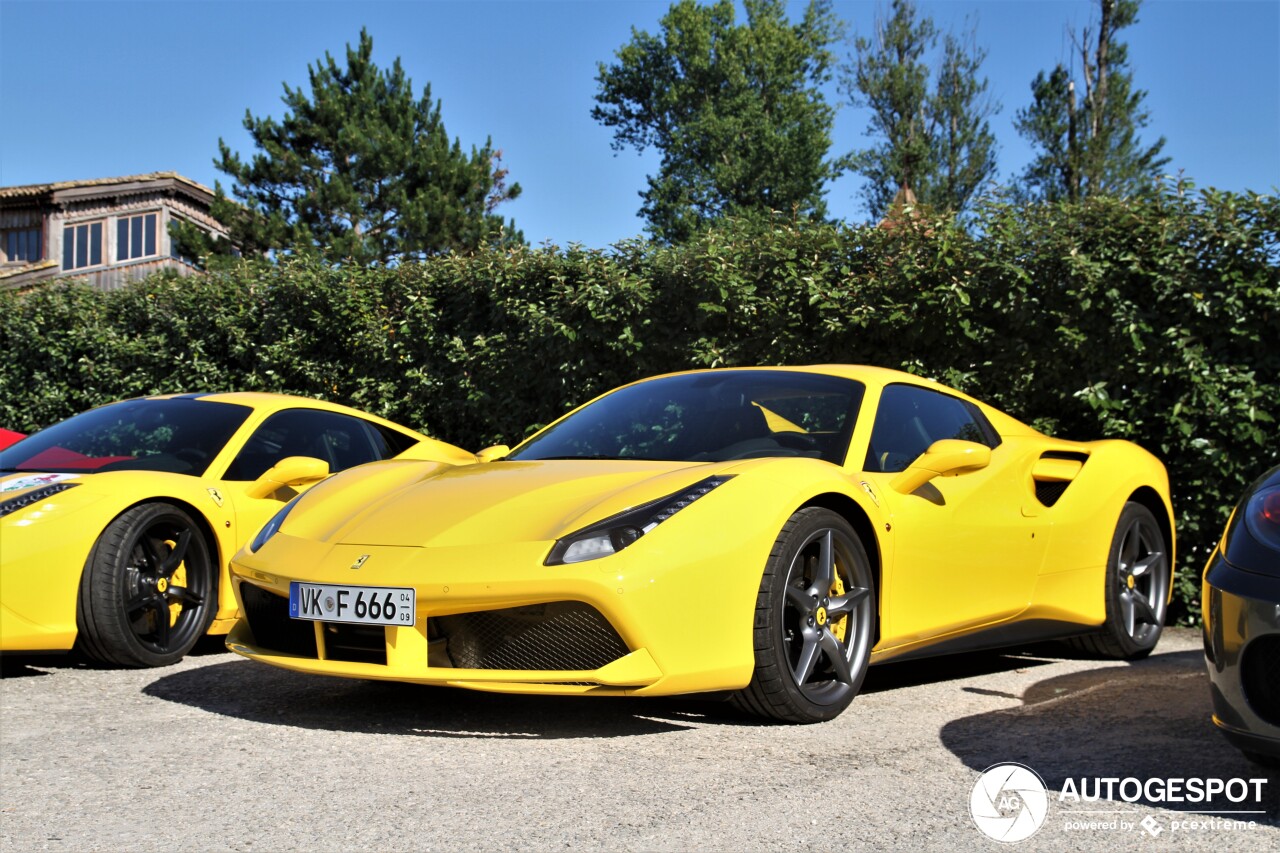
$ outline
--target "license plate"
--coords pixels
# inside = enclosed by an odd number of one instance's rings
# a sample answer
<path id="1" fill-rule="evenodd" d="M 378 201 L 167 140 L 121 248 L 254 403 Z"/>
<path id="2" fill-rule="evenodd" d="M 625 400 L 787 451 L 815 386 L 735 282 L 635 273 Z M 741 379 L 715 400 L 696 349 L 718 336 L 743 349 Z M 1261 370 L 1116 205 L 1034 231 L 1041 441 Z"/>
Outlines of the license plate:
<path id="1" fill-rule="evenodd" d="M 290 616 L 295 619 L 330 622 L 398 626 L 412 626 L 415 621 L 416 591 L 412 588 L 333 585 L 291 582 L 289 595 Z"/>

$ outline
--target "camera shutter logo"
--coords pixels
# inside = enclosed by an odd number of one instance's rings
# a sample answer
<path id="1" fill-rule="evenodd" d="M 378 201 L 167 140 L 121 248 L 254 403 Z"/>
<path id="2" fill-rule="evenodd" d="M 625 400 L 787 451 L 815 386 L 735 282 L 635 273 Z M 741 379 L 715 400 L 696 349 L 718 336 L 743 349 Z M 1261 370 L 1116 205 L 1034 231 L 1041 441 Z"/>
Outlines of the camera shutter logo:
<path id="1" fill-rule="evenodd" d="M 977 827 L 987 836 L 1000 842 L 1018 842 L 1031 837 L 1041 828 L 1047 816 L 1049 798 L 1043 780 L 1036 772 L 1020 764 L 1006 763 L 992 766 L 983 772 L 973 787 L 970 799 L 970 813 Z"/>

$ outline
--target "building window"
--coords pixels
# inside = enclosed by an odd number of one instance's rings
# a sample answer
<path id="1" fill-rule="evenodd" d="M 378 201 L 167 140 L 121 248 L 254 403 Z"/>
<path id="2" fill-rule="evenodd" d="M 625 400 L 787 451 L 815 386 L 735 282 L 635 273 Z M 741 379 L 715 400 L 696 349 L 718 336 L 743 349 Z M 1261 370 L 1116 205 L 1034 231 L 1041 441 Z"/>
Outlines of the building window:
<path id="1" fill-rule="evenodd" d="M 120 217 L 117 221 L 117 249 L 115 261 L 119 262 L 157 255 L 157 213 L 146 214 L 129 217 Z"/>
<path id="2" fill-rule="evenodd" d="M 94 222 L 68 226 L 64 228 L 63 239 L 63 261 L 62 266 L 65 271 L 100 265 L 103 261 L 103 222 Z"/>
<path id="3" fill-rule="evenodd" d="M 4 253 L 4 261 L 10 263 L 31 263 L 42 259 L 42 232 L 40 228 L 10 230 L 3 233 L 3 239 L 0 243 L 0 248 Z"/>

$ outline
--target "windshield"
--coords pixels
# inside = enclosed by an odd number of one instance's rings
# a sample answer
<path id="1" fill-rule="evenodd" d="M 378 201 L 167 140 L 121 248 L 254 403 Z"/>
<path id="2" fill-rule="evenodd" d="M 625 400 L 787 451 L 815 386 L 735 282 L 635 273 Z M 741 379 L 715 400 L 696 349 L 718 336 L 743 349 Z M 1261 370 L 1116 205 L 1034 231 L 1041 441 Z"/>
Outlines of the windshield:
<path id="1" fill-rule="evenodd" d="M 245 406 L 187 398 L 129 400 L 94 409 L 49 427 L 0 452 L 0 470 L 63 473 L 87 473 L 126 470 L 142 470 L 201 475 L 252 410 Z"/>
<path id="2" fill-rule="evenodd" d="M 610 393 L 535 436 L 506 458 L 516 460 L 603 458 L 701 462 L 776 456 L 811 457 L 842 465 L 865 386 L 853 380 L 817 374 L 772 370 L 726 370 L 666 377 L 639 383 Z"/>

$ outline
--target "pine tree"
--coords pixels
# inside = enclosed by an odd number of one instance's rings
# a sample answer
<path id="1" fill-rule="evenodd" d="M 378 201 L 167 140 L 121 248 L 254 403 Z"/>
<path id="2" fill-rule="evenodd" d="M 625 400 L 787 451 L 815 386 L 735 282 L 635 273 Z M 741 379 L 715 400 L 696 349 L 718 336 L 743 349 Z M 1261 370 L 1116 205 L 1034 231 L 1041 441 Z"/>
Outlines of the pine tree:
<path id="1" fill-rule="evenodd" d="M 733 0 L 702 6 L 692 0 L 679 0 L 661 20 L 659 35 L 632 29 L 632 40 L 617 51 L 615 64 L 599 66 L 593 118 L 614 130 L 614 150 L 657 148 L 663 155 L 658 173 L 649 177 L 640 212 L 653 236 L 679 243 L 709 222 L 727 213 L 744 214 L 773 211 L 812 217 L 824 217 L 823 185 L 835 173 L 827 158 L 834 112 L 819 88 L 829 79 L 832 56 L 828 47 L 840 37 L 842 27 L 832 13 L 829 0 L 810 0 L 799 23 L 789 23 L 783 0 L 744 0 L 747 22 L 737 25 Z"/>
<path id="2" fill-rule="evenodd" d="M 841 89 L 855 106 L 869 107 L 872 113 L 868 135 L 879 140 L 877 145 L 850 154 L 845 162 L 868 180 L 863 190 L 869 212 L 876 217 L 884 216 L 900 188 L 910 188 L 920 203 L 941 210 L 962 211 L 981 185 L 996 174 L 996 144 L 987 119 L 999 108 L 987 95 L 988 81 L 978 75 L 987 52 L 978 48 L 972 30 L 962 38 L 947 33 L 935 73 L 929 65 L 938 42 L 938 30 L 930 16 L 920 16 L 912 0 L 893 0 L 889 16 L 877 21 L 873 40 L 862 36 L 855 40 L 855 55 L 842 74 Z"/>
<path id="3" fill-rule="evenodd" d="M 432 102 L 430 84 L 417 99 L 398 57 L 390 69 L 381 69 L 372 61 L 373 39 L 362 29 L 358 47 L 347 46 L 345 69 L 329 53 L 309 69 L 309 91 L 284 84 L 284 119 L 256 118 L 247 111 L 243 123 L 258 150 L 247 163 L 221 139 L 215 166 L 233 180 L 231 201 L 218 183 L 213 213 L 226 227 L 232 242 L 245 252 L 316 251 L 333 262 L 389 263 L 451 251 L 468 251 L 499 242 L 523 239 L 493 211 L 502 203 L 520 196 L 520 184 L 505 184 L 507 173 L 490 141 L 466 151 L 446 134 L 439 101 Z"/>
<path id="4" fill-rule="evenodd" d="M 1015 127 L 1038 151 L 1021 179 L 1026 195 L 1051 200 L 1078 200 L 1093 195 L 1125 195 L 1141 192 L 1151 187 L 1170 158 L 1159 156 L 1166 140 L 1162 137 L 1149 147 L 1140 142 L 1137 132 L 1149 124 L 1149 115 L 1143 106 L 1146 93 L 1133 87 L 1133 77 L 1128 65 L 1127 45 L 1114 39 L 1119 31 L 1136 23 L 1140 0 L 1099 0 L 1101 15 L 1095 42 L 1088 26 L 1073 40 L 1080 62 L 1084 93 L 1079 92 L 1071 73 L 1061 63 L 1049 74 L 1039 73 L 1032 84 L 1033 103 L 1017 112 Z"/>

